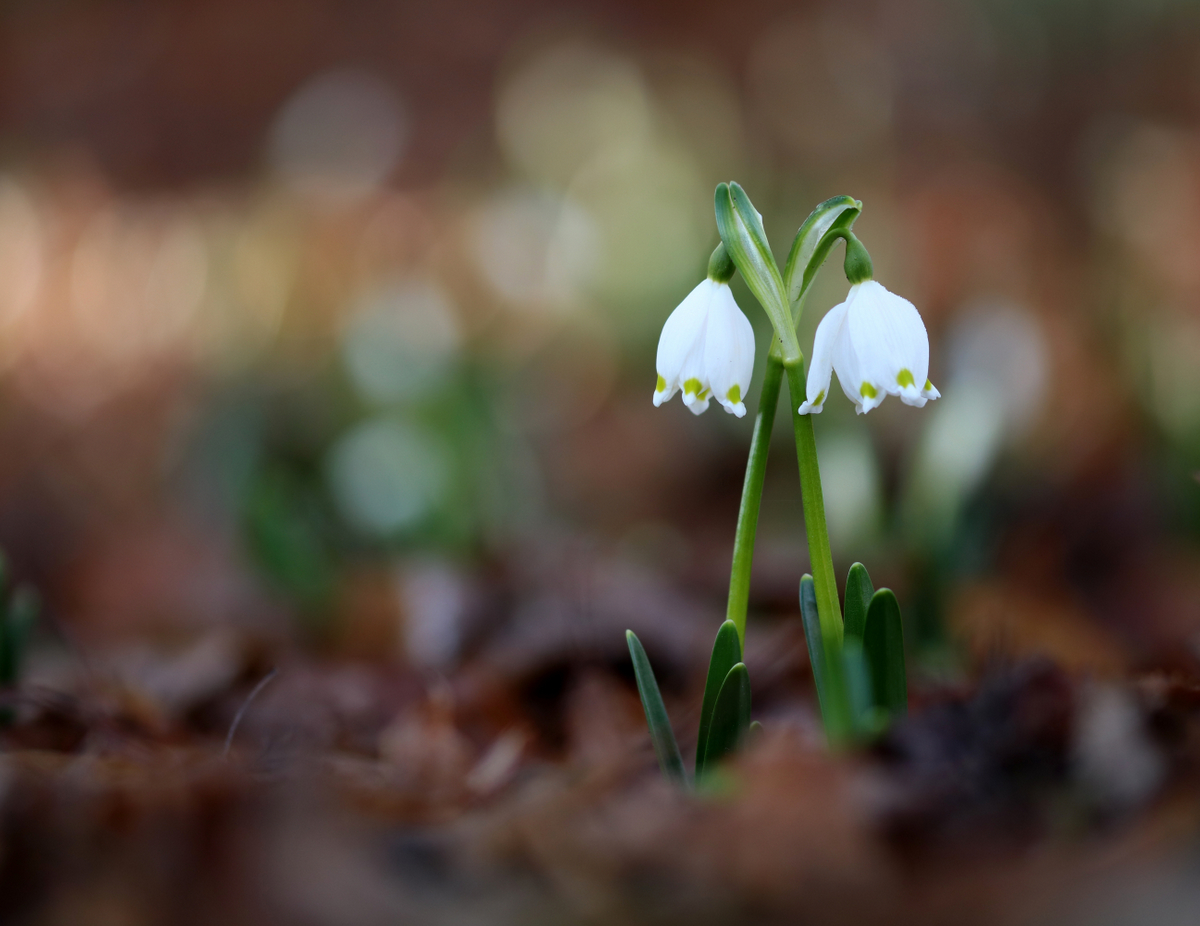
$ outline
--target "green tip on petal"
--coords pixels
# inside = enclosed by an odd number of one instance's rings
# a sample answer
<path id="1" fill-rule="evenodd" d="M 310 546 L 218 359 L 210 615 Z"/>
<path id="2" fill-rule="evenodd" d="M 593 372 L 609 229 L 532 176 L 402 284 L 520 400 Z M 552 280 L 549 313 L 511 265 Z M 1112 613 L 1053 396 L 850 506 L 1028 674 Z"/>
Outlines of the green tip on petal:
<path id="1" fill-rule="evenodd" d="M 868 382 L 864 381 L 861 386 L 860 393 L 864 398 L 871 399 L 875 398 L 877 395 L 877 390 Z"/>
<path id="2" fill-rule="evenodd" d="M 694 377 L 685 381 L 683 385 L 683 390 L 685 394 L 693 394 L 698 395 L 701 390 L 701 383 L 699 379 Z"/>
<path id="3" fill-rule="evenodd" d="M 730 402 L 735 404 L 741 401 L 741 394 L 740 385 L 735 384 L 727 391 L 727 398 Z"/>
<path id="4" fill-rule="evenodd" d="M 914 377 L 910 370 L 906 369 L 901 369 L 897 377 L 897 384 L 901 387 L 910 387 L 915 385 Z"/>
<path id="5" fill-rule="evenodd" d="M 927 379 L 924 385 L 924 390 L 929 390 L 934 388 L 931 380 Z"/>
<path id="6" fill-rule="evenodd" d="M 826 395 L 826 390 L 821 390 L 818 394 L 816 398 L 812 403 L 813 406 L 820 406 L 823 402 Z"/>
<path id="7" fill-rule="evenodd" d="M 655 392 L 661 392 L 665 391 L 667 385 L 665 380 L 663 376 L 657 375 L 656 383 Z"/>

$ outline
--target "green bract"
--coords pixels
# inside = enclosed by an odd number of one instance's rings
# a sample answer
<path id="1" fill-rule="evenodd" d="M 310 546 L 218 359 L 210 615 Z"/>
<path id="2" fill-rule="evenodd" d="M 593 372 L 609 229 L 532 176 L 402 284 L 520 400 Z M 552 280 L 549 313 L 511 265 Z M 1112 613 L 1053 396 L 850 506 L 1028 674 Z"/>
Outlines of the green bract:
<path id="1" fill-rule="evenodd" d="M 798 362 L 802 356 L 792 323 L 786 291 L 763 227 L 761 217 L 740 185 L 722 183 L 717 186 L 715 194 L 715 208 L 718 231 L 731 258 L 752 292 L 767 312 L 783 348 L 784 362 Z"/>
<path id="2" fill-rule="evenodd" d="M 825 201 L 816 207 L 797 232 L 784 270 L 783 278 L 791 307 L 797 322 L 805 298 L 813 280 L 828 254 L 840 236 L 839 230 L 849 228 L 861 212 L 862 203 L 848 196 L 837 196 Z"/>

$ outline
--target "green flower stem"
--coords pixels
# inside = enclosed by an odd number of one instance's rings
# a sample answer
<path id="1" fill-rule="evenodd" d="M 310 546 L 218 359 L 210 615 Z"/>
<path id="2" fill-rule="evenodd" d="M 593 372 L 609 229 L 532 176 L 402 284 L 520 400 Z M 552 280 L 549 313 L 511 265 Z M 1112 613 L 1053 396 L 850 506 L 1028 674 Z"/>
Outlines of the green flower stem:
<path id="1" fill-rule="evenodd" d="M 726 618 L 734 622 L 741 642 L 744 646 L 752 560 L 770 441 L 783 374 L 783 361 L 778 355 L 778 343 L 774 338 L 768 356 L 757 415 L 755 421 L 736 528 Z"/>
<path id="2" fill-rule="evenodd" d="M 843 630 L 837 587 L 828 535 L 814 434 L 811 416 L 798 414 L 798 409 L 805 399 L 806 386 L 803 361 L 796 363 L 784 363 L 788 381 L 801 485 L 804 518 L 810 553 L 810 561 L 822 634 L 827 654 L 840 652 Z"/>

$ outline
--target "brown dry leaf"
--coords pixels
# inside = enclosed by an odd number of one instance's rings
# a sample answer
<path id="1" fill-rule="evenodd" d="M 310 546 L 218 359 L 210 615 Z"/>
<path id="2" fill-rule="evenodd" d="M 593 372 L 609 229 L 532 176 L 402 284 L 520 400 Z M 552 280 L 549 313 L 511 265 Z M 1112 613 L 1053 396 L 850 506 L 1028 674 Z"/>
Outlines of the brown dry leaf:
<path id="1" fill-rule="evenodd" d="M 785 909 L 802 920 L 801 912 L 825 918 L 831 910 L 842 909 L 846 920 L 884 909 L 893 888 L 886 858 L 872 833 L 865 791 L 868 785 L 857 765 L 807 745 L 791 732 L 768 730 L 758 745 L 730 769 L 736 790 L 728 802 L 718 801 L 688 818 L 673 842 L 687 849 L 675 855 L 696 885 L 718 885 L 767 908 Z"/>
<path id="2" fill-rule="evenodd" d="M 610 673 L 594 670 L 585 670 L 567 694 L 566 717 L 568 753 L 572 763 L 583 768 L 604 767 L 623 760 L 634 745 L 645 739 L 646 731 L 641 705 L 635 694 Z"/>
<path id="3" fill-rule="evenodd" d="M 177 717 L 227 690 L 246 669 L 251 647 L 243 635 L 229 629 L 218 629 L 199 635 L 184 646 L 168 649 L 144 643 L 131 644 L 112 651 L 96 661 L 97 670 L 118 678 L 124 687 L 153 703 L 169 716 Z"/>
<path id="4" fill-rule="evenodd" d="M 396 783 L 408 790 L 423 793 L 428 803 L 433 805 L 457 802 L 463 799 L 468 790 L 466 780 L 472 764 L 472 750 L 467 740 L 458 730 L 454 722 L 453 697 L 447 686 L 435 688 L 425 703 L 399 717 L 379 735 L 379 751 L 381 758 L 394 769 Z"/>
<path id="5" fill-rule="evenodd" d="M 1070 602 L 1059 598 L 1028 594 L 1016 585 L 995 581 L 974 583 L 957 590 L 946 610 L 952 633 L 963 642 L 975 664 L 982 664 L 998 656 L 1017 658 L 1048 656 L 1070 671 L 1086 671 L 1106 677 L 1117 677 L 1125 671 L 1127 660 L 1118 643 L 1107 631 Z"/>
<path id="6" fill-rule="evenodd" d="M 401 622 L 400 608 L 397 596 L 395 577 L 387 570 L 361 568 L 347 572 L 340 585 L 335 606 L 335 616 L 330 623 L 335 629 L 334 647 L 339 654 L 356 658 L 379 660 L 396 660 L 402 652 L 398 638 Z"/>
<path id="7" fill-rule="evenodd" d="M 487 796 L 498 791 L 511 781 L 519 767 L 531 737 L 529 732 L 520 728 L 513 728 L 500 735 L 482 756 L 466 777 L 466 783 L 471 792 L 478 796 Z"/>

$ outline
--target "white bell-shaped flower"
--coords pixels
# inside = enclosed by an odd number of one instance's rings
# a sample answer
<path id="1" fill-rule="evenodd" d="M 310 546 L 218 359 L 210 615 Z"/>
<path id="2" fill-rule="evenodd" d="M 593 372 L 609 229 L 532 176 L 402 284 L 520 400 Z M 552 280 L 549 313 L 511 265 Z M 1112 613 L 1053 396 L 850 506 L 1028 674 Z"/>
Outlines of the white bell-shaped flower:
<path id="1" fill-rule="evenodd" d="M 911 302 L 890 292 L 873 279 L 852 285 L 845 301 L 828 312 L 818 326 L 806 385 L 806 401 L 798 408 L 801 414 L 820 413 L 827 397 L 832 373 L 836 373 L 839 384 L 860 415 L 880 405 L 887 395 L 895 395 L 908 405 L 923 407 L 927 401 L 941 396 L 928 378 L 929 348 L 927 331 L 919 314 Z"/>
<path id="2" fill-rule="evenodd" d="M 742 418 L 746 412 L 744 402 L 753 370 L 755 346 L 754 333 L 750 321 L 739 308 L 727 283 L 708 278 L 697 285 L 671 314 L 664 325 L 657 349 L 657 380 L 653 398 L 655 406 L 660 406 L 682 388 L 684 404 L 696 415 L 704 413 L 713 397 L 730 413 Z"/>

